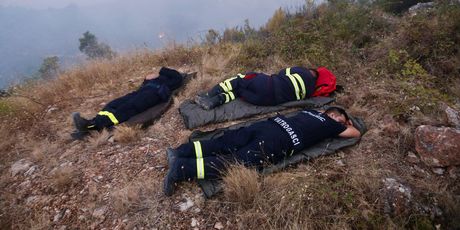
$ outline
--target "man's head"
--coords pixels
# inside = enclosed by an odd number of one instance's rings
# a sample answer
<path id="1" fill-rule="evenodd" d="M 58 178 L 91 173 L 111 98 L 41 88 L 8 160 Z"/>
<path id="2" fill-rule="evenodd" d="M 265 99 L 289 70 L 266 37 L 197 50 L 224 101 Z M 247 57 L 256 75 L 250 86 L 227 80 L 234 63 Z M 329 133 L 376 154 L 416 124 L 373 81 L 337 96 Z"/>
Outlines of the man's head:
<path id="1" fill-rule="evenodd" d="M 349 121 L 349 117 L 345 110 L 339 107 L 336 107 L 332 106 L 325 110 L 324 114 L 325 114 L 334 120 L 342 124 L 347 125 L 345 124 Z"/>

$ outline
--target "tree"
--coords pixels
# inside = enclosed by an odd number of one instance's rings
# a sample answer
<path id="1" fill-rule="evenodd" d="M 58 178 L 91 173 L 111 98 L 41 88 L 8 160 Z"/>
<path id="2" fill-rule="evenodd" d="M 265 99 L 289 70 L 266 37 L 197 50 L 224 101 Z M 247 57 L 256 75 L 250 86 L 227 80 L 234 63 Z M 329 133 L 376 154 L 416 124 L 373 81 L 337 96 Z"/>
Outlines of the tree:
<path id="1" fill-rule="evenodd" d="M 206 35 L 206 39 L 205 43 L 211 45 L 218 43 L 220 40 L 220 36 L 219 32 L 215 31 L 217 30 L 211 29 L 210 29 Z"/>
<path id="2" fill-rule="evenodd" d="M 87 31 L 83 34 L 83 38 L 79 38 L 80 45 L 79 46 L 79 50 L 85 54 L 91 59 L 101 58 L 105 58 L 109 59 L 113 58 L 116 54 L 112 50 L 109 45 L 108 45 L 104 43 L 99 43 L 96 36 L 88 31 Z"/>
<path id="3" fill-rule="evenodd" d="M 58 75 L 59 71 L 59 58 L 56 56 L 51 56 L 45 58 L 42 63 L 39 70 L 38 69 L 39 75 L 39 77 L 43 79 L 50 79 L 54 78 Z"/>

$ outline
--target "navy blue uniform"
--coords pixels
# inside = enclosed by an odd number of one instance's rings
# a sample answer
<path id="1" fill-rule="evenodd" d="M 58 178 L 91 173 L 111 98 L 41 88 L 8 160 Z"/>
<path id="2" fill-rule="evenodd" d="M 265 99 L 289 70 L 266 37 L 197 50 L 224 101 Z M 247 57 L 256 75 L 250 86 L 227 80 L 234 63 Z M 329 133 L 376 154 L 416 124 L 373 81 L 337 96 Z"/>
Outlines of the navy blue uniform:
<path id="1" fill-rule="evenodd" d="M 128 120 L 132 117 L 160 103 L 167 101 L 171 95 L 172 91 L 178 88 L 182 85 L 183 79 L 182 75 L 178 71 L 163 67 L 159 72 L 159 76 L 153 79 L 144 81 L 138 90 L 135 91 L 109 102 L 98 114 L 91 122 L 94 124 L 93 129 L 101 130 L 106 127 L 109 127 Z"/>
<path id="2" fill-rule="evenodd" d="M 305 110 L 294 116 L 289 118 L 282 116 L 278 116 L 265 121 L 258 122 L 246 127 L 225 132 L 223 136 L 213 140 L 197 141 L 183 144 L 176 149 L 177 157 L 173 165 L 170 166 L 179 180 L 187 180 L 195 178 L 202 179 L 211 179 L 219 177 L 229 164 L 237 162 L 241 163 L 246 166 L 262 167 L 266 164 L 275 164 L 281 161 L 287 157 L 313 145 L 327 138 L 335 137 L 347 128 L 326 115 L 314 110 Z"/>
<path id="3" fill-rule="evenodd" d="M 278 74 L 269 75 L 262 73 L 251 72 L 244 74 L 238 74 L 238 76 L 226 80 L 219 84 L 225 97 L 225 104 L 239 97 L 248 102 L 255 105 L 262 105 L 267 106 L 272 105 L 276 105 L 290 101 L 300 100 L 311 97 L 314 94 L 316 78 L 307 68 L 299 67 L 293 67 L 280 70 Z"/>

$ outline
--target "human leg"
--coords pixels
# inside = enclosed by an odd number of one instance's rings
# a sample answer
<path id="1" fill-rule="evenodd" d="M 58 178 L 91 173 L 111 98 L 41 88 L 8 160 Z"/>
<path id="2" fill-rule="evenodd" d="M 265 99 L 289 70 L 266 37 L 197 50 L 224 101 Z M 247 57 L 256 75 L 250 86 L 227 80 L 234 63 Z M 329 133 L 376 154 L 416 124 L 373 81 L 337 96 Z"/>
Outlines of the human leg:
<path id="1" fill-rule="evenodd" d="M 238 90 L 242 85 L 245 75 L 239 74 L 237 76 L 227 79 L 213 87 L 212 89 L 207 92 L 203 94 L 199 95 L 195 98 L 195 102 L 207 110 L 212 109 L 223 104 L 228 103 L 236 99 L 236 96 L 234 92 Z"/>

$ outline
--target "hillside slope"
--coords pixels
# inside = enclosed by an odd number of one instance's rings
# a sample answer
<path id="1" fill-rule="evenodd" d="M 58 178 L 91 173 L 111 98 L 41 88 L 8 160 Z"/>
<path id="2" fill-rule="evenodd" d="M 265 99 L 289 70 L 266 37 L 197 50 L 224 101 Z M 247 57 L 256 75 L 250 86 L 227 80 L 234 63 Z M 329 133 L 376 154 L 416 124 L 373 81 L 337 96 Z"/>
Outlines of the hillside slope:
<path id="1" fill-rule="evenodd" d="M 0 193 L 0 227 L 7 229 L 103 229 L 181 228 L 215 229 L 347 229 L 428 228 L 454 229 L 460 226 L 459 169 L 453 166 L 441 174 L 436 174 L 415 155 L 414 130 L 421 124 L 448 125 L 443 108 L 446 104 L 458 110 L 460 89 L 459 66 L 460 22 L 451 19 L 460 17 L 460 5 L 456 3 L 438 3 L 434 8 L 412 15 L 394 16 L 384 12 L 375 6 L 338 2 L 308 7 L 296 13 L 277 12 L 265 27 L 257 30 L 252 28 L 230 28 L 221 35 L 208 38 L 206 44 L 189 47 L 173 45 L 157 52 L 146 51 L 127 54 L 112 61 L 100 60 L 64 73 L 57 79 L 49 82 L 33 82 L 11 89 L 13 96 L 0 99 L 1 132 L 0 137 Z M 193 183 L 183 183 L 172 198 L 162 195 L 162 181 L 167 169 L 165 148 L 183 143 L 191 132 L 185 128 L 177 109 L 180 103 L 227 77 L 244 70 L 258 70 L 269 73 L 291 65 L 317 66 L 324 65 L 331 68 L 346 90 L 337 94 L 337 104 L 347 108 L 351 114 L 364 118 L 369 130 L 358 145 L 329 156 L 268 176 L 257 175 L 253 170 L 235 167 L 226 180 L 227 186 L 224 193 L 211 200 L 204 199 L 199 188 Z M 153 125 L 145 129 L 121 126 L 111 132 L 95 133 L 85 141 L 71 141 L 69 134 L 73 130 L 70 113 L 78 110 L 85 116 L 92 116 L 107 102 L 136 88 L 146 74 L 157 72 L 161 66 L 168 66 L 184 72 L 198 71 L 198 78 L 191 82 L 174 100 L 173 106 Z M 211 129 L 239 122 L 235 121 L 201 128 Z"/>

